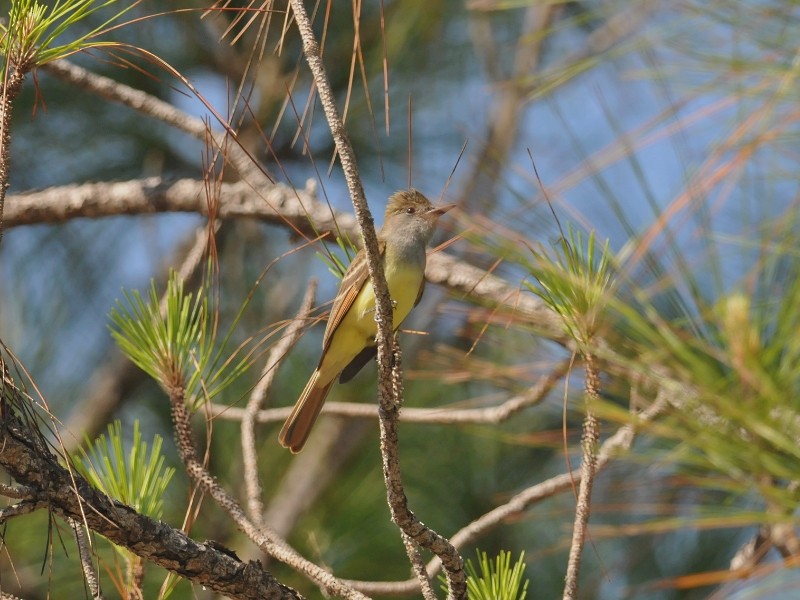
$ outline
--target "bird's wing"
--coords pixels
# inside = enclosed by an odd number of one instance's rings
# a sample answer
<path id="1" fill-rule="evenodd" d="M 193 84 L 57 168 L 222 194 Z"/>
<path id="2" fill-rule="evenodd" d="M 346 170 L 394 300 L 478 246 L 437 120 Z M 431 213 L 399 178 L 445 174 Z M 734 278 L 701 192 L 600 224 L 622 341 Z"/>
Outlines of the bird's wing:
<path id="1" fill-rule="evenodd" d="M 377 353 L 377 347 L 374 345 L 368 345 L 344 368 L 340 374 L 339 379 L 339 383 L 346 383 L 352 379 L 361 369 L 375 358 Z"/>
<path id="2" fill-rule="evenodd" d="M 423 274 L 418 293 L 414 303 L 414 307 L 416 307 L 419 303 L 420 302 L 424 292 L 426 282 L 424 274 Z"/>
<path id="3" fill-rule="evenodd" d="M 356 255 L 344 275 L 336 298 L 330 313 L 323 340 L 323 352 L 327 349 L 336 330 L 353 304 L 359 293 L 369 278 L 368 266 L 365 252 L 362 248 Z M 386 245 L 385 240 L 378 240 L 380 256 L 384 256 Z"/>

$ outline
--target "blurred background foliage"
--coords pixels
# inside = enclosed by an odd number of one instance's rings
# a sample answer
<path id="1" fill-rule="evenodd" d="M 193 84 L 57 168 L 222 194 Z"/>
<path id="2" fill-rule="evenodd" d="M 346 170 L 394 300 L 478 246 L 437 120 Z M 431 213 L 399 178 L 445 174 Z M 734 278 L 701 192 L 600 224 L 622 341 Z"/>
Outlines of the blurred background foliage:
<path id="1" fill-rule="evenodd" d="M 543 186 L 561 220 L 607 241 L 616 256 L 613 300 L 603 318 L 604 438 L 626 421 L 636 375 L 656 377 L 685 400 L 643 431 L 630 454 L 619 458 L 598 477 L 580 597 L 599 599 L 785 598 L 800 580 L 773 549 L 761 569 L 746 581 L 724 581 L 731 559 L 763 522 L 794 522 L 798 474 L 798 206 L 798 97 L 800 10 L 792 0 L 724 1 L 388 0 L 382 3 L 316 4 L 317 34 L 325 34 L 325 60 L 357 153 L 371 208 L 381 216 L 386 196 L 411 182 L 430 196 L 460 203 L 461 213 L 444 221 L 440 241 L 460 234 L 450 252 L 503 276 L 523 293 L 536 281 L 533 245 L 549 248 L 559 233 L 542 192 Z M 146 290 L 152 277 L 163 283 L 202 219 L 191 214 L 109 218 L 8 229 L 0 249 L 0 333 L 36 381 L 71 440 L 96 435 L 115 417 L 131 435 L 136 418 L 147 441 L 157 434 L 171 440 L 167 398 L 142 372 L 123 367 L 108 330 L 108 316 L 123 288 Z M 223 115 L 240 80 L 252 88 L 238 138 L 275 178 L 300 187 L 313 178 L 335 209 L 350 209 L 338 168 L 328 171 L 333 146 L 317 102 L 304 122 L 310 153 L 296 134 L 311 84 L 293 27 L 284 27 L 285 2 L 275 1 L 267 33 L 264 15 L 234 10 L 260 3 L 228 2 L 226 11 L 206 14 L 208 3 L 147 0 L 127 14 L 132 23 L 111 33 L 108 38 L 150 51 L 181 71 Z M 410 570 L 384 500 L 375 422 L 321 421 L 306 452 L 293 458 L 276 444 L 277 425 L 259 428 L 262 475 L 269 501 L 267 522 L 284 532 L 302 553 L 347 578 L 407 579 Z M 559 385 L 545 401 L 500 425 L 403 425 L 401 443 L 410 504 L 422 520 L 447 536 L 524 488 L 567 469 L 564 443 L 576 468 L 582 402 L 578 367 L 566 388 Z M 11 192 L 93 181 L 119 181 L 150 176 L 200 178 L 204 147 L 185 134 L 40 73 L 27 81 L 13 121 Z M 409 327 L 431 335 L 403 337 L 408 406 L 484 406 L 530 387 L 569 353 L 521 319 L 490 319 L 492 311 L 430 286 Z M 568 492 L 543 502 L 478 541 L 481 551 L 525 553 L 530 598 L 560 597 L 575 500 Z M 83 592 L 68 531 L 48 555 L 46 514 L 9 522 L 0 567 L 2 588 L 29 599 Z M 283 229 L 243 220 L 224 223 L 218 235 L 221 324 L 231 324 L 266 264 L 299 243 Z M 273 324 L 293 316 L 309 276 L 321 277 L 320 301 L 332 297 L 337 283 L 309 248 L 281 259 L 258 286 L 237 327 L 234 342 L 268 337 Z M 73 57 L 80 64 L 207 118 L 207 109 L 165 72 L 121 47 Z M 318 356 L 321 327 L 311 329 L 283 366 L 270 400 L 277 407 L 293 403 Z M 210 467 L 234 493 L 243 489 L 238 424 L 216 419 L 210 439 Z M 255 551 L 207 501 L 190 532 L 197 539 L 214 538 L 249 559 Z M 179 468 L 166 496 L 163 519 L 180 526 L 190 490 Z M 92 422 L 92 392 L 110 372 L 119 379 L 120 400 Z M 374 368 L 333 392 L 336 399 L 373 401 Z M 260 371 L 256 367 L 225 391 L 224 403 L 242 407 Z M 269 565 L 279 578 L 314 598 L 319 592 L 280 564 Z M 165 575 L 148 567 L 146 597 L 155 597 Z M 363 59 L 351 75 L 356 20 Z M 183 582 L 172 597 L 209 597 Z M 121 569 L 100 543 L 110 577 Z M 314 482 L 298 497 L 293 489 L 302 476 Z M 387 61 L 389 106 L 384 105 L 384 57 Z M 168 464 L 179 466 L 173 447 L 166 443 Z"/>

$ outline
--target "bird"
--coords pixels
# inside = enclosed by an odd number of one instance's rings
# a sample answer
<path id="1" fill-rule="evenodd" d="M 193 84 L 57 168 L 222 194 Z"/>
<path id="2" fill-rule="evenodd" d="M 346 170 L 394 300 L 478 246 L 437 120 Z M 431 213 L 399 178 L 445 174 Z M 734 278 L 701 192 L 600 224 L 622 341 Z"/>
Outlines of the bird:
<path id="1" fill-rule="evenodd" d="M 338 377 L 341 383 L 349 382 L 376 354 L 375 294 L 369 277 L 366 253 L 362 248 L 355 256 L 343 277 L 330 313 L 323 338 L 321 358 L 279 434 L 279 442 L 293 453 L 301 452 L 329 392 Z M 435 206 L 420 192 L 414 188 L 395 192 L 388 199 L 383 226 L 376 236 L 393 309 L 393 325 L 396 331 L 421 298 L 425 285 L 426 247 L 434 234 L 439 218 L 456 205 Z"/>

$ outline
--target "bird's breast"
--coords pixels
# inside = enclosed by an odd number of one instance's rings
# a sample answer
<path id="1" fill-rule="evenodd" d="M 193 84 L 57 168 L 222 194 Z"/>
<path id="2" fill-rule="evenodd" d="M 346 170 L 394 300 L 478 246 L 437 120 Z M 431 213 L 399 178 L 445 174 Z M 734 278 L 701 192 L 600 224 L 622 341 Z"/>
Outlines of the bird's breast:
<path id="1" fill-rule="evenodd" d="M 423 269 L 413 264 L 397 263 L 388 260 L 385 265 L 385 273 L 393 306 L 393 324 L 396 329 L 408 315 L 413 307 L 418 295 L 424 273 Z M 367 336 L 374 336 L 377 332 L 377 327 L 375 323 L 375 296 L 372 286 L 369 281 L 364 287 L 354 302 L 354 308 L 359 316 L 358 321 L 359 325 Z"/>

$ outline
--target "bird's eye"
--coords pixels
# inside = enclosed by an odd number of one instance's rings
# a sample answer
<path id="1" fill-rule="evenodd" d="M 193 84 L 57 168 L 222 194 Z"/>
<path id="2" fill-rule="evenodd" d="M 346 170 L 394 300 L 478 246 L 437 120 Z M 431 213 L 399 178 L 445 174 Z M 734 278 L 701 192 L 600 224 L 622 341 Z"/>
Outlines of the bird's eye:
<path id="1" fill-rule="evenodd" d="M 414 214 L 416 211 L 415 207 L 412 206 L 407 208 L 406 211 L 407 214 Z"/>

